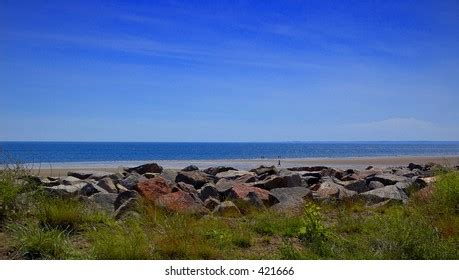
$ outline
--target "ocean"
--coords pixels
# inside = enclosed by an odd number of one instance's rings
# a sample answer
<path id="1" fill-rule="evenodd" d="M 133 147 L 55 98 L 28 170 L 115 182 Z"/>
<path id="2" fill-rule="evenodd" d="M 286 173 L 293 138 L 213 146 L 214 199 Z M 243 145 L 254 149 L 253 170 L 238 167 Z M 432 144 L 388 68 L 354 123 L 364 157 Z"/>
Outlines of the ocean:
<path id="1" fill-rule="evenodd" d="M 290 142 L 268 143 L 165 143 L 153 142 L 149 143 L 133 142 L 0 142 L 0 163 L 4 164 L 13 162 L 28 163 L 64 163 L 97 162 L 136 161 L 163 160 L 210 160 L 233 159 L 321 158 L 366 157 L 407 156 L 459 156 L 459 142 Z"/>

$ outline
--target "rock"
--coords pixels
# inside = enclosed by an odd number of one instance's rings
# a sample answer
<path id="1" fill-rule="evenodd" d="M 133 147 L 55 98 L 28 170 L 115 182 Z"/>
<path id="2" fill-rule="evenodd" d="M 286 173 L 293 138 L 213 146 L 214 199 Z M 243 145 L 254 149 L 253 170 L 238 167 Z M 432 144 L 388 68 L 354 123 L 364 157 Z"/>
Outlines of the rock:
<path id="1" fill-rule="evenodd" d="M 190 165 L 186 167 L 181 170 L 182 171 L 196 171 L 200 169 L 196 166 L 194 165 Z"/>
<path id="2" fill-rule="evenodd" d="M 103 189 L 110 193 L 117 193 L 118 191 L 118 190 L 115 184 L 111 178 L 110 177 L 107 177 L 100 179 L 97 183 L 98 186 Z"/>
<path id="3" fill-rule="evenodd" d="M 303 176 L 302 179 L 307 185 L 307 186 L 311 186 L 320 182 L 320 178 L 312 176 Z"/>
<path id="4" fill-rule="evenodd" d="M 147 200 L 151 202 L 155 202 L 160 196 L 168 194 L 172 192 L 172 188 L 164 178 L 160 177 L 155 177 L 157 178 L 154 178 L 139 182 L 135 188 L 136 191 Z"/>
<path id="5" fill-rule="evenodd" d="M 128 189 L 124 187 L 124 186 L 120 184 L 116 184 L 116 188 L 118 193 L 120 193 L 124 191 L 128 191 Z"/>
<path id="6" fill-rule="evenodd" d="M 129 190 L 133 190 L 137 185 L 139 182 L 147 180 L 145 177 L 137 173 L 133 172 L 127 177 L 119 182 L 119 183 L 127 189 Z"/>
<path id="7" fill-rule="evenodd" d="M 353 191 L 359 193 L 365 192 L 371 190 L 369 186 L 367 185 L 365 180 L 361 179 L 361 180 L 348 181 L 344 181 L 338 182 L 337 183 L 342 185 L 348 190 Z"/>
<path id="8" fill-rule="evenodd" d="M 386 174 L 381 174 L 375 175 L 371 177 L 370 181 L 378 181 L 384 184 L 385 186 L 390 185 L 394 185 L 399 182 L 404 182 L 408 180 L 406 177 L 390 174 L 384 173 Z"/>
<path id="9" fill-rule="evenodd" d="M 394 185 L 398 187 L 398 188 L 402 190 L 409 196 L 414 193 L 428 186 L 428 185 L 425 181 L 420 178 L 411 178 L 413 179 L 407 182 L 399 182 Z"/>
<path id="10" fill-rule="evenodd" d="M 100 187 L 96 185 L 89 183 L 88 183 L 82 187 L 79 192 L 80 195 L 89 196 L 90 196 L 96 193 L 108 193 L 107 191 Z"/>
<path id="11" fill-rule="evenodd" d="M 127 171 L 131 173 L 134 172 L 135 172 L 141 175 L 147 173 L 162 173 L 163 169 L 162 167 L 155 163 L 148 163 L 150 164 L 146 164 L 131 168 L 128 168 Z"/>
<path id="12" fill-rule="evenodd" d="M 409 170 L 413 170 L 415 169 L 422 170 L 423 168 L 423 166 L 417 164 L 411 163 L 410 162 L 408 166 L 407 166 Z"/>
<path id="13" fill-rule="evenodd" d="M 80 191 L 87 183 L 82 182 L 84 183 L 80 183 L 72 185 L 61 185 L 50 187 L 45 187 L 43 188 L 44 192 L 45 192 L 51 195 L 66 197 L 71 196 L 78 195 Z"/>
<path id="14" fill-rule="evenodd" d="M 319 172 L 323 170 L 328 169 L 328 167 L 324 166 L 315 166 L 311 167 L 298 167 L 288 168 L 288 170 L 293 171 L 304 171 L 315 172 Z"/>
<path id="15" fill-rule="evenodd" d="M 211 197 L 207 198 L 204 202 L 204 207 L 205 207 L 210 210 L 213 211 L 220 203 L 220 201 L 215 198 Z"/>
<path id="16" fill-rule="evenodd" d="M 305 187 L 293 187 L 291 188 L 276 188 L 271 190 L 271 194 L 277 198 L 281 203 L 290 200 L 300 199 L 302 201 L 307 198 L 312 198 L 312 191 Z"/>
<path id="17" fill-rule="evenodd" d="M 82 181 L 78 178 L 71 176 L 68 176 L 64 177 L 60 177 L 59 180 L 61 184 L 66 185 L 72 185 L 80 182 Z"/>
<path id="18" fill-rule="evenodd" d="M 231 167 L 220 166 L 216 167 L 210 167 L 202 171 L 205 172 L 207 174 L 214 176 L 219 173 L 224 172 L 231 170 L 238 170 L 236 169 Z"/>
<path id="19" fill-rule="evenodd" d="M 248 185 L 244 184 L 237 184 L 231 188 L 228 192 L 227 199 L 233 200 L 239 200 L 250 201 L 249 194 L 250 192 L 255 193 L 265 206 L 271 206 L 279 202 L 279 200 L 269 192 L 269 191 Z"/>
<path id="20" fill-rule="evenodd" d="M 317 177 L 315 178 L 320 179 L 322 178 L 322 174 L 319 172 L 302 171 L 298 172 L 298 174 L 300 174 L 303 178 L 306 177 Z"/>
<path id="21" fill-rule="evenodd" d="M 183 191 L 189 193 L 196 194 L 197 196 L 198 192 L 192 185 L 184 183 L 185 182 L 178 182 L 174 187 L 173 185 L 172 192 L 179 191 Z"/>
<path id="22" fill-rule="evenodd" d="M 209 179 L 207 174 L 203 172 L 199 171 L 181 171 L 177 174 L 175 182 L 177 182 L 175 183 L 182 182 L 192 185 L 196 188 L 198 189 L 200 188 L 205 184 L 209 182 Z"/>
<path id="23" fill-rule="evenodd" d="M 39 178 L 39 185 L 50 187 L 55 186 L 61 185 L 60 184 L 59 180 L 55 179 L 45 178 Z"/>
<path id="24" fill-rule="evenodd" d="M 164 178 L 170 182 L 170 184 L 175 183 L 178 172 L 177 170 L 169 169 L 164 169 L 160 176 Z"/>
<path id="25" fill-rule="evenodd" d="M 195 198 L 188 193 L 182 191 L 178 191 L 160 196 L 156 201 L 155 204 L 159 207 L 166 209 L 173 212 L 184 213 L 203 214 L 209 211 L 204 207 L 200 201 L 195 200 Z"/>
<path id="26" fill-rule="evenodd" d="M 198 194 L 199 198 L 203 201 L 205 201 L 209 198 L 214 198 L 218 200 L 219 200 L 220 196 L 219 192 L 215 185 L 211 184 L 213 183 L 208 183 L 201 188 Z"/>
<path id="27" fill-rule="evenodd" d="M 228 170 L 230 171 L 221 172 L 216 174 L 215 176 L 217 181 L 223 179 L 231 180 L 235 180 L 242 176 L 247 175 L 250 177 L 254 177 L 257 175 L 253 172 L 246 171 L 232 170 Z"/>
<path id="28" fill-rule="evenodd" d="M 371 191 L 372 190 L 384 187 L 384 184 L 378 181 L 371 181 L 368 183 L 368 187 Z"/>
<path id="29" fill-rule="evenodd" d="M 295 173 L 291 173 L 289 174 L 285 174 L 281 176 L 276 175 L 272 175 L 264 180 L 257 182 L 253 183 L 253 187 L 254 186 L 264 189 L 269 190 L 276 188 L 283 188 L 298 187 L 303 185 L 303 183 L 300 175 Z"/>
<path id="30" fill-rule="evenodd" d="M 349 190 L 338 184 L 337 184 L 330 180 L 326 180 L 328 181 L 323 182 L 315 193 L 316 197 L 320 199 L 330 199 L 330 198 L 334 199 L 341 200 L 354 197 L 357 193 L 357 192 Z"/>
<path id="31" fill-rule="evenodd" d="M 374 167 L 370 165 L 371 166 L 366 167 L 365 170 L 370 170 L 374 168 Z"/>
<path id="32" fill-rule="evenodd" d="M 113 215 L 116 219 L 121 219 L 125 217 L 130 215 L 131 211 L 137 213 L 139 210 L 140 206 L 138 198 L 131 197 L 122 204 L 117 207 Z"/>
<path id="33" fill-rule="evenodd" d="M 261 165 L 260 167 L 250 170 L 250 172 L 252 172 L 256 174 L 257 176 L 264 175 L 274 175 L 278 172 L 274 165 L 268 167 Z"/>
<path id="34" fill-rule="evenodd" d="M 266 207 L 264 203 L 260 197 L 256 192 L 249 192 L 245 200 L 246 201 L 253 207 L 257 208 L 258 209 L 265 209 Z"/>
<path id="35" fill-rule="evenodd" d="M 374 203 L 378 203 L 387 200 L 393 200 L 400 201 L 405 203 L 406 202 L 408 198 L 404 191 L 398 188 L 397 186 L 393 185 L 389 185 L 382 188 L 375 189 L 367 192 L 365 192 L 360 194 L 360 196 L 367 200 L 369 202 Z"/>
<path id="36" fill-rule="evenodd" d="M 75 177 L 82 180 L 87 179 L 92 179 L 99 180 L 102 178 L 113 175 L 115 173 L 103 171 L 79 170 L 77 171 L 70 171 L 66 174 L 69 176 Z"/>
<path id="37" fill-rule="evenodd" d="M 114 202 L 114 208 L 117 209 L 128 200 L 132 198 L 138 199 L 140 198 L 140 194 L 136 191 L 132 190 L 128 191 L 130 190 L 119 193 L 118 195 Z"/>
<path id="38" fill-rule="evenodd" d="M 89 200 L 95 203 L 98 208 L 104 211 L 111 213 L 113 213 L 115 209 L 114 207 L 114 203 L 118 195 L 117 194 L 109 193 L 96 193 L 89 197 Z"/>
<path id="39" fill-rule="evenodd" d="M 142 175 L 144 176 L 144 177 L 148 179 L 154 178 L 160 175 L 159 173 L 152 173 L 148 172 Z"/>
<path id="40" fill-rule="evenodd" d="M 241 216 L 241 213 L 237 206 L 232 202 L 230 201 L 225 201 L 223 202 L 222 202 L 215 208 L 213 212 L 214 214 L 218 214 L 224 217 L 237 217 Z"/>

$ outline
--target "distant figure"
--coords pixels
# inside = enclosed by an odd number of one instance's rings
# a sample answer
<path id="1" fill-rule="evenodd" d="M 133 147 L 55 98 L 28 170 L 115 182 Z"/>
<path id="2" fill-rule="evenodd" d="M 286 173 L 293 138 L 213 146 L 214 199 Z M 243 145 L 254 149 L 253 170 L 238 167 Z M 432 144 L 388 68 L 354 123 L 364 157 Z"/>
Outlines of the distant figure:
<path id="1" fill-rule="evenodd" d="M 278 166 L 281 166 L 281 162 L 279 158 L 278 162 Z"/>

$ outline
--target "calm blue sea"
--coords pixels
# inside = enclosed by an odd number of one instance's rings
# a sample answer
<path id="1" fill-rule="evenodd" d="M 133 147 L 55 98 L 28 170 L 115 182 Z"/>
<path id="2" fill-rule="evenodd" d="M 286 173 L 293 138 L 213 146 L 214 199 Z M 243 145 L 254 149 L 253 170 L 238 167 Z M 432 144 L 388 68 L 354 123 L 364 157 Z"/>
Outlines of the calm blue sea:
<path id="1" fill-rule="evenodd" d="M 430 156 L 459 155 L 459 142 L 296 142 L 274 143 L 154 143 L 124 142 L 120 143 L 114 142 L 0 142 L 0 163 L 16 161 L 24 163 L 89 162 L 120 161 L 165 160 L 201 160 L 234 159 L 285 158 L 306 158 L 325 157 L 330 158 L 349 157 L 400 156 Z"/>

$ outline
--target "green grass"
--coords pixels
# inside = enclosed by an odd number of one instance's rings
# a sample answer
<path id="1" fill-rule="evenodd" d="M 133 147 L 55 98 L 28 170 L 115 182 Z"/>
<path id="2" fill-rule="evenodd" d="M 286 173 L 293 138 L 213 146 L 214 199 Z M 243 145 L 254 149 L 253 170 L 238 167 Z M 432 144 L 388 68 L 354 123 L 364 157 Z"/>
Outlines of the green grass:
<path id="1" fill-rule="evenodd" d="M 26 171 L 19 169 L 0 171 L 0 201 L 3 224 L 0 230 L 6 233 L 11 241 L 12 257 L 30 259 L 233 259 L 459 259 L 459 253 L 459 172 L 440 170 L 435 185 L 427 199 L 414 195 L 407 205 L 391 204 L 377 208 L 369 208 L 361 201 L 329 204 L 307 203 L 301 213 L 279 213 L 269 210 L 256 210 L 242 204 L 245 215 L 238 218 L 225 218 L 211 215 L 203 217 L 165 212 L 145 202 L 141 203 L 139 215 L 116 221 L 113 217 L 90 207 L 85 201 L 47 196 L 39 191 L 33 181 L 27 180 Z"/>

